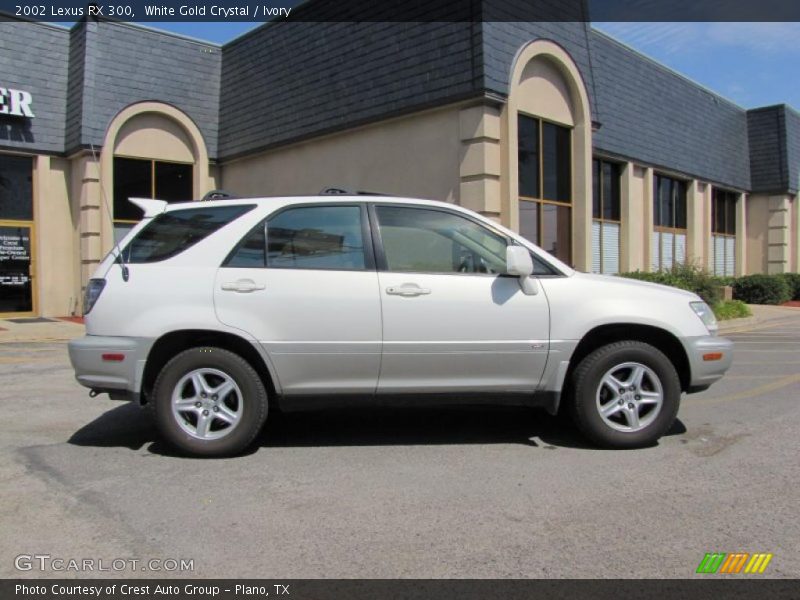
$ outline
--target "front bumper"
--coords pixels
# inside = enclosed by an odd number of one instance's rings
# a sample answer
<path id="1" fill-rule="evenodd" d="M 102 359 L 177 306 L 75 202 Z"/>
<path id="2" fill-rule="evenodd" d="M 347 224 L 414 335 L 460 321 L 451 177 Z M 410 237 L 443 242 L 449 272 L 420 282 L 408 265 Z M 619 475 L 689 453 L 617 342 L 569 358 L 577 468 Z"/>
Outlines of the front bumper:
<path id="1" fill-rule="evenodd" d="M 686 338 L 682 340 L 690 365 L 691 376 L 689 392 L 704 390 L 722 377 L 732 364 L 734 343 L 727 338 L 708 335 L 696 337 Z M 720 358 L 708 361 L 709 355 L 718 355 L 722 354 Z"/>
<path id="2" fill-rule="evenodd" d="M 99 393 L 107 392 L 114 399 L 124 399 L 133 400 L 138 399 L 141 388 L 142 378 L 147 357 L 153 341 L 147 338 L 114 337 L 88 335 L 71 341 L 68 345 L 69 355 L 78 383 Z M 103 354 L 122 355 L 123 360 L 108 360 L 103 358 Z"/>

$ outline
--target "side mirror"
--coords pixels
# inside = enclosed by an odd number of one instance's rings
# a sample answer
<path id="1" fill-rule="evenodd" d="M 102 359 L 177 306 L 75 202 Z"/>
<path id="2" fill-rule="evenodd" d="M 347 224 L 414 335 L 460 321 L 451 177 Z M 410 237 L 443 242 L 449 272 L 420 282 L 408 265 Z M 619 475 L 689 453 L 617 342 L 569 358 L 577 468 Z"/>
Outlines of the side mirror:
<path id="1" fill-rule="evenodd" d="M 506 257 L 506 270 L 508 274 L 519 277 L 519 282 L 522 292 L 527 295 L 536 295 L 539 290 L 537 280 L 529 276 L 533 273 L 533 262 L 528 250 L 522 246 L 507 246 Z"/>
<path id="2" fill-rule="evenodd" d="M 529 277 L 533 272 L 533 263 L 529 251 L 521 246 L 512 246 L 507 246 L 506 255 L 506 272 L 511 275 L 522 277 Z"/>

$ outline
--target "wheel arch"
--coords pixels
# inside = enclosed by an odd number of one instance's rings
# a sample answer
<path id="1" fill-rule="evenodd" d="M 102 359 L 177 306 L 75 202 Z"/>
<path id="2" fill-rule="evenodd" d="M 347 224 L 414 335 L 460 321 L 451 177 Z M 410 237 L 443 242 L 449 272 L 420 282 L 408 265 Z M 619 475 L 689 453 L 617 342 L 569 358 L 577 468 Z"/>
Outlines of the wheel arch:
<path id="1" fill-rule="evenodd" d="M 201 346 L 212 346 L 222 348 L 240 356 L 250 364 L 259 375 L 267 390 L 269 399 L 273 400 L 278 394 L 278 389 L 274 375 L 264 358 L 251 342 L 235 334 L 215 330 L 193 329 L 186 329 L 167 333 L 158 338 L 149 351 L 143 373 L 140 400 L 143 405 L 147 402 L 159 373 L 170 359 L 179 353 L 190 348 Z"/>
<path id="2" fill-rule="evenodd" d="M 631 323 L 615 323 L 597 326 L 584 335 L 577 346 L 570 359 L 565 381 L 565 391 L 569 391 L 573 373 L 575 369 L 585 357 L 598 348 L 611 343 L 629 340 L 647 343 L 659 349 L 670 361 L 677 371 L 681 386 L 681 391 L 685 392 L 689 390 L 691 379 L 691 368 L 688 356 L 680 340 L 672 333 L 664 329 L 654 326 Z"/>

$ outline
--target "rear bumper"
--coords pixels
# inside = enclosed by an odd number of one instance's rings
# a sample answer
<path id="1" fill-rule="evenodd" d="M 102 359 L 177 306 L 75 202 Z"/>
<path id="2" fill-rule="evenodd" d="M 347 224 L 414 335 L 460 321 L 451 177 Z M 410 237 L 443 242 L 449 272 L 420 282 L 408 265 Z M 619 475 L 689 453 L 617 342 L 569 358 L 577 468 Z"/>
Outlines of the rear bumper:
<path id="1" fill-rule="evenodd" d="M 147 338 L 113 337 L 85 335 L 68 343 L 69 356 L 75 373 L 76 380 L 82 385 L 99 393 L 106 392 L 114 399 L 137 399 L 141 389 L 142 377 L 147 356 L 154 341 Z M 122 355 L 122 360 L 108 360 L 103 358 L 104 354 Z"/>
<path id="2" fill-rule="evenodd" d="M 733 342 L 726 338 L 714 336 L 700 336 L 698 337 L 686 338 L 682 340 L 685 349 L 689 360 L 691 373 L 690 392 L 697 391 L 702 391 L 721 378 L 731 365 L 733 358 Z M 721 357 L 717 357 L 720 353 Z"/>

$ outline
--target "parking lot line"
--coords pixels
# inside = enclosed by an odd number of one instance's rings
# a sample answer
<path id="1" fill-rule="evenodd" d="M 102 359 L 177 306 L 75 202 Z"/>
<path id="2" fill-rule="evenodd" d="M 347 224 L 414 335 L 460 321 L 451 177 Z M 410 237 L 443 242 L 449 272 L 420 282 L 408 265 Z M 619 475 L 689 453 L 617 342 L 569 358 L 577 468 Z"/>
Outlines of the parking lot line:
<path id="1" fill-rule="evenodd" d="M 757 387 L 744 390 L 738 393 L 729 395 L 722 397 L 700 398 L 695 399 L 704 404 L 718 403 L 753 398 L 791 385 L 800 382 L 800 373 L 796 373 Z"/>

